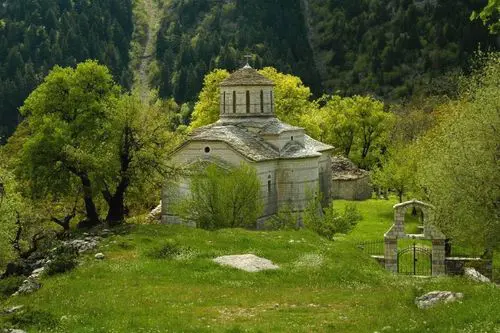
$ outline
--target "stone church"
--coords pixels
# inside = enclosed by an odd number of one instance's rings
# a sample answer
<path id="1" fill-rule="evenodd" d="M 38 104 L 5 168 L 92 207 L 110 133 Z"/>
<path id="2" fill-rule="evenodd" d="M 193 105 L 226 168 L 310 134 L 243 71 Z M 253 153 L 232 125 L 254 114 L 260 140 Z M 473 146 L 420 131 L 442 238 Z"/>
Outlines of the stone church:
<path id="1" fill-rule="evenodd" d="M 214 163 L 223 167 L 238 166 L 242 163 L 247 163 L 255 168 L 261 183 L 261 192 L 264 204 L 263 219 L 276 213 L 282 206 L 287 205 L 293 210 L 299 212 L 304 210 L 307 200 L 307 194 L 319 188 L 325 198 L 330 198 L 331 186 L 331 155 L 333 147 L 315 140 L 306 134 L 303 128 L 289 125 L 276 118 L 274 100 L 274 83 L 248 65 L 234 72 L 220 84 L 221 95 L 220 100 L 220 120 L 212 124 L 196 129 L 183 144 L 176 149 L 172 156 L 172 163 L 187 166 L 199 163 Z M 171 204 L 189 193 L 189 181 L 185 179 L 174 184 L 166 184 L 162 194 L 162 214 L 161 218 L 163 223 L 178 223 L 183 222 L 171 211 Z"/>

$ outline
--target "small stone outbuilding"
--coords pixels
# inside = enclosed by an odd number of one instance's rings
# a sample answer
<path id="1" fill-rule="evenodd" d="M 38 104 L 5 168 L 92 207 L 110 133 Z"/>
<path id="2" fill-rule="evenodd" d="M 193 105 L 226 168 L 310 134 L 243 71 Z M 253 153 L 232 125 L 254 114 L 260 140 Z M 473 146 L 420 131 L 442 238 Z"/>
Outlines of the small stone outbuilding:
<path id="1" fill-rule="evenodd" d="M 357 200 L 365 200 L 371 198 L 373 190 L 370 181 L 369 172 L 359 168 L 350 160 L 342 156 L 334 156 L 332 159 L 332 172 L 331 199 Z"/>
<path id="2" fill-rule="evenodd" d="M 331 189 L 331 155 L 333 147 L 315 140 L 307 135 L 303 128 L 286 124 L 275 117 L 274 83 L 248 65 L 236 71 L 221 83 L 220 112 L 220 120 L 212 124 L 196 129 L 183 144 L 176 149 L 171 159 L 175 164 L 185 166 L 202 163 L 214 163 L 221 166 L 237 166 L 244 162 L 255 168 L 261 183 L 261 193 L 264 204 L 263 218 L 276 214 L 280 208 L 286 205 L 296 212 L 304 211 L 309 191 L 315 191 L 319 188 L 325 198 L 329 198 Z M 161 218 L 163 223 L 183 223 L 172 211 L 172 204 L 189 194 L 189 179 L 183 179 L 174 184 L 168 184 L 164 189 L 162 195 L 162 209 Z"/>

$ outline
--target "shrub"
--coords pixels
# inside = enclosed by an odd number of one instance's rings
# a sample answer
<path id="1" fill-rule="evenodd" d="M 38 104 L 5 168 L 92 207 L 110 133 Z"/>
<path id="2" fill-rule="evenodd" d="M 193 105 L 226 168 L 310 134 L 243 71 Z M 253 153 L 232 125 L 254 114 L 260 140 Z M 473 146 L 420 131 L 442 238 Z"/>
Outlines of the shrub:
<path id="1" fill-rule="evenodd" d="M 45 272 L 49 275 L 53 275 L 66 272 L 71 270 L 76 267 L 78 263 L 77 259 L 78 255 L 78 251 L 74 248 L 69 246 L 62 246 L 57 248 L 51 261 L 47 265 Z"/>
<path id="2" fill-rule="evenodd" d="M 0 298 L 6 298 L 10 296 L 18 290 L 22 283 L 25 278 L 24 276 L 11 276 L 0 280 Z"/>
<path id="3" fill-rule="evenodd" d="M 198 227 L 212 230 L 221 228 L 250 227 L 255 227 L 257 218 L 262 214 L 261 184 L 254 168 L 244 164 L 238 167 L 227 170 L 221 168 L 212 163 L 203 170 L 194 174 L 190 180 L 190 195 L 185 199 L 180 201 L 174 209 L 179 216 L 185 220 L 195 222 Z"/>
<path id="4" fill-rule="evenodd" d="M 290 204 L 286 204 L 280 208 L 277 214 L 273 215 L 271 218 L 267 219 L 263 225 L 264 229 L 271 230 L 285 230 L 294 229 L 296 230 L 300 228 L 300 223 L 298 214 L 292 211 Z"/>
<path id="5" fill-rule="evenodd" d="M 13 314 L 7 319 L 13 327 L 20 327 L 33 326 L 41 328 L 54 328 L 60 323 L 57 317 L 51 313 L 46 311 L 34 310 L 29 308 L 27 309 Z"/>
<path id="6" fill-rule="evenodd" d="M 159 247 L 152 250 L 147 253 L 147 256 L 154 259 L 170 259 L 179 256 L 187 250 L 182 247 L 180 246 L 173 240 L 166 240 L 168 241 Z M 188 249 L 187 249 L 188 252 L 190 250 Z"/>
<path id="7" fill-rule="evenodd" d="M 355 204 L 349 204 L 345 206 L 343 213 L 340 213 L 335 209 L 333 201 L 324 211 L 321 205 L 321 198 L 318 195 L 314 198 L 309 199 L 307 206 L 304 212 L 304 225 L 324 237 L 331 240 L 336 233 L 349 233 L 362 218 L 362 216 Z"/>

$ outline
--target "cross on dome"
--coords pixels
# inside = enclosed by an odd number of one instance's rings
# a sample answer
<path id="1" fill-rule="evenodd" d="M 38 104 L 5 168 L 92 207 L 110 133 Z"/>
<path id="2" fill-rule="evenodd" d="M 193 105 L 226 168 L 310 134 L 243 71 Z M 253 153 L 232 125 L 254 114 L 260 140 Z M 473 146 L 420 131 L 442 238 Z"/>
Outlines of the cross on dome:
<path id="1" fill-rule="evenodd" d="M 252 68 L 249 63 L 253 56 L 251 55 L 247 55 L 243 56 L 246 58 L 246 65 L 242 68 Z"/>

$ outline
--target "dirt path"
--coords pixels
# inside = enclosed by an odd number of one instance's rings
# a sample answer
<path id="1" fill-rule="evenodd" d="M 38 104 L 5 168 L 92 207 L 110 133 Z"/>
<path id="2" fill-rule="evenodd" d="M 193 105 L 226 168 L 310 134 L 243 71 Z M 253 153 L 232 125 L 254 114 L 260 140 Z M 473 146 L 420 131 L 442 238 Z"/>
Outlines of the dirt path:
<path id="1" fill-rule="evenodd" d="M 327 71 L 326 66 L 321 59 L 315 47 L 314 38 L 314 32 L 312 24 L 312 20 L 309 3 L 309 0 L 302 0 L 300 1 L 306 27 L 307 33 L 308 42 L 313 55 L 313 61 L 322 81 L 326 79 L 327 75 Z"/>
<path id="2" fill-rule="evenodd" d="M 150 89 L 150 83 L 149 68 L 155 57 L 156 49 L 157 34 L 161 23 L 161 11 L 155 0 L 139 0 L 139 6 L 143 6 L 147 16 L 147 29 L 146 36 L 147 36 L 145 45 L 142 45 L 143 49 L 142 55 L 140 56 L 140 60 L 138 70 L 135 74 L 134 88 L 138 90 L 142 100 L 146 102 L 148 98 L 148 93 Z"/>

